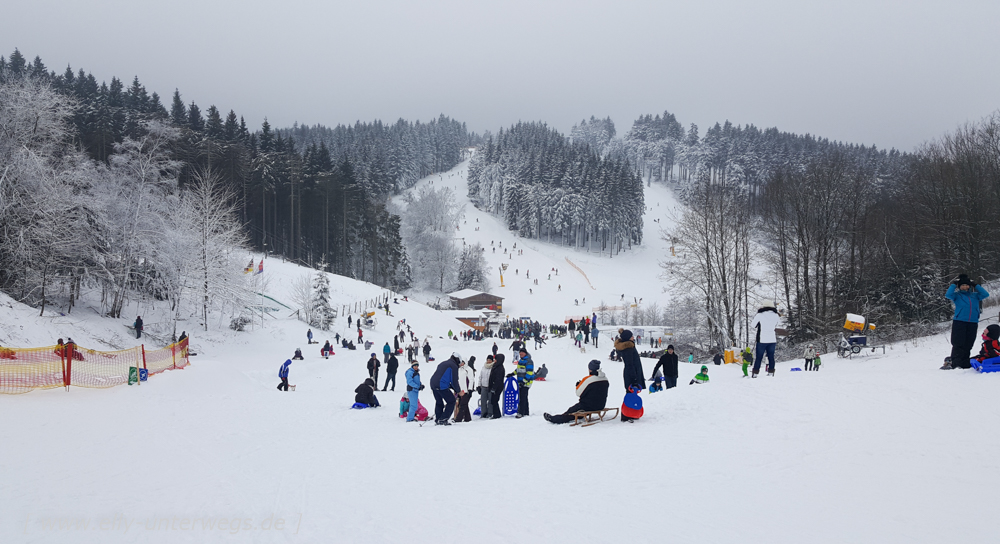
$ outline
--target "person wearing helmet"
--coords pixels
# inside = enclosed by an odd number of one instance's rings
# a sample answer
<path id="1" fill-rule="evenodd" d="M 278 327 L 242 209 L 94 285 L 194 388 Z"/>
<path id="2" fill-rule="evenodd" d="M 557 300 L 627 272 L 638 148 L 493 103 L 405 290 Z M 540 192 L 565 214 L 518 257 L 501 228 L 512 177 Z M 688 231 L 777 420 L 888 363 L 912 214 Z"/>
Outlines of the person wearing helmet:
<path id="1" fill-rule="evenodd" d="M 461 394 L 458 378 L 458 364 L 462 358 L 456 351 L 451 356 L 439 364 L 430 380 L 432 392 L 435 398 L 435 424 L 440 425 L 450 425 L 449 418 L 454 411 L 456 394 Z"/>
<path id="2" fill-rule="evenodd" d="M 703 365 L 701 368 L 701 372 L 694 377 L 688 385 L 696 384 L 700 384 L 709 383 L 708 367 Z"/>
<path id="3" fill-rule="evenodd" d="M 367 363 L 367 367 L 370 376 L 377 385 L 378 382 L 378 370 L 381 364 L 375 353 L 371 353 L 370 358 Z"/>

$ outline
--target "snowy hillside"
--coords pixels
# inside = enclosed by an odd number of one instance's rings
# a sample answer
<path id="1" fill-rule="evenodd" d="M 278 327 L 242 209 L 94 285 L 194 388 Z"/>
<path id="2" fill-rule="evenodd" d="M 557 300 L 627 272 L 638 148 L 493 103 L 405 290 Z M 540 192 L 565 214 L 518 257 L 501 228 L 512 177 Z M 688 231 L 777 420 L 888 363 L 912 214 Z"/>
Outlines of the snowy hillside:
<path id="1" fill-rule="evenodd" d="M 453 190 L 458 205 L 464 206 L 465 216 L 455 236 L 458 245 L 480 243 L 486 250 L 486 258 L 492 272 L 490 292 L 504 298 L 504 313 L 513 317 L 529 316 L 544 323 L 562 322 L 571 316 L 589 315 L 595 312 L 602 301 L 611 306 L 636 303 L 641 298 L 645 304 L 658 301 L 662 305 L 670 300 L 663 293 L 659 262 L 670 255 L 669 243 L 661 239 L 661 229 L 681 213 L 681 207 L 670 190 L 659 183 L 645 189 L 646 214 L 644 218 L 643 244 L 612 257 L 607 254 L 592 253 L 533 239 L 523 239 L 506 229 L 501 219 L 474 207 L 467 196 L 467 160 L 446 173 L 432 176 L 419 182 L 417 188 L 430 183 L 434 188 L 448 187 Z M 499 273 L 502 263 L 507 265 L 501 288 Z M 402 198 L 397 197 L 396 202 L 402 205 Z"/>
<path id="2" fill-rule="evenodd" d="M 602 333 L 600 349 L 576 349 L 568 338 L 554 339 L 532 356 L 551 373 L 530 390 L 531 416 L 437 427 L 404 422 L 397 417 L 398 400 L 405 390 L 401 364 L 395 392 L 378 393 L 383 408 L 351 411 L 355 389 L 366 377 L 367 352 L 340 350 L 327 361 L 305 342 L 306 326 L 283 307 L 250 332 L 200 331 L 194 319 L 184 322 L 198 353 L 188 368 L 159 374 L 140 387 L 55 390 L 0 396 L 0 505 L 3 542 L 480 542 L 907 542 L 993 542 L 998 532 L 990 516 L 978 511 L 994 498 L 1000 474 L 988 457 L 1000 447 L 1000 425 L 987 412 L 1000 389 L 1000 378 L 967 370 L 936 370 L 949 348 L 945 335 L 921 339 L 848 360 L 827 354 L 820 372 L 793 372 L 799 361 L 779 362 L 776 376 L 749 380 L 734 365 L 711 366 L 709 385 L 687 386 L 699 366 L 682 364 L 678 388 L 643 396 L 646 415 L 633 425 L 612 421 L 585 428 L 550 425 L 540 414 L 561 412 L 575 402 L 574 385 L 592 358 L 600 359 L 611 383 L 608 405 L 618 405 L 623 397 L 622 364 L 607 361 L 608 336 Z M 676 206 L 668 190 L 647 187 L 646 247 L 611 258 L 515 239 L 494 219 L 468 206 L 459 235 L 484 244 L 493 269 L 508 261 L 505 287 L 490 290 L 505 297 L 505 313 L 552 322 L 624 296 L 649 301 L 661 296 L 656 260 L 668 253 L 652 219 Z M 70 335 L 83 345 L 135 345 L 121 322 L 101 318 L 84 303 L 68 317 L 37 312 L 0 299 L 0 343 L 45 345 L 58 335 Z M 379 353 L 403 318 L 440 359 L 455 351 L 483 362 L 493 342 L 447 341 L 447 330 L 461 331 L 461 323 L 418 302 L 400 300 L 367 336 Z M 292 298 L 291 287 L 304 268 L 266 259 L 267 294 L 280 303 Z M 363 302 L 387 292 L 379 287 L 331 275 L 333 307 Z M 290 377 L 296 392 L 276 392 L 278 367 L 299 346 L 306 359 L 292 363 Z M 433 180 L 462 194 L 462 166 Z M 136 307 L 156 323 L 168 310 L 151 303 Z M 513 257 L 490 251 L 491 240 L 525 251 Z M 318 334 L 318 340 L 349 332 L 342 314 L 331 334 Z M 422 392 L 421 403 L 433 410 L 431 391 Z M 653 360 L 643 359 L 644 373 L 652 373 Z"/>

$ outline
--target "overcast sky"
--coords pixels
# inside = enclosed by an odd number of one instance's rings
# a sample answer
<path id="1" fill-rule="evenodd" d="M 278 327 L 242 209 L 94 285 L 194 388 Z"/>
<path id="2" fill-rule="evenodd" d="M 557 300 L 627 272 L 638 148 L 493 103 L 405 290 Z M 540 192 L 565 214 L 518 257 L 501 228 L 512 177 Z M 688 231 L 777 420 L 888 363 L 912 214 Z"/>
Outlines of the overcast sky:
<path id="1" fill-rule="evenodd" d="M 6 57 L 16 46 L 29 60 L 39 55 L 50 69 L 84 68 L 102 82 L 116 76 L 129 83 L 134 75 L 167 105 L 176 87 L 185 101 L 237 112 L 255 129 L 266 116 L 275 127 L 300 123 L 329 125 L 365 121 L 426 120 L 443 112 L 481 133 L 524 120 L 541 120 L 566 133 L 583 118 L 611 116 L 621 137 L 638 115 L 671 111 L 682 124 L 698 123 L 702 134 L 711 123 L 726 121 L 818 135 L 838 140 L 907 150 L 1000 109 L 1000 1 L 847 1 L 584 1 L 170 0 L 23 0 L 0 7 L 0 53 Z"/>

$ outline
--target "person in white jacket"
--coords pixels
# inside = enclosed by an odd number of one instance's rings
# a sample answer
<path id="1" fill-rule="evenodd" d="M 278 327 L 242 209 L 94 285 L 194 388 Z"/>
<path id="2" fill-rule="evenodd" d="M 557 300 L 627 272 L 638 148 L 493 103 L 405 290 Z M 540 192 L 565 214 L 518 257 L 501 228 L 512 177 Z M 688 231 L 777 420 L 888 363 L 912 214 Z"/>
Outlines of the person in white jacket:
<path id="1" fill-rule="evenodd" d="M 807 371 L 811 370 L 816 352 L 815 347 L 811 344 L 805 348 L 803 355 L 805 362 L 804 366 L 804 370 Z"/>
<path id="2" fill-rule="evenodd" d="M 471 422 L 471 415 L 469 409 L 469 404 L 471 396 L 471 392 L 475 390 L 476 385 L 475 372 L 466 361 L 461 360 L 458 366 L 458 372 L 457 381 L 461 391 L 459 395 L 455 417 L 455 422 Z"/>
<path id="3" fill-rule="evenodd" d="M 477 388 L 480 395 L 479 402 L 481 418 L 488 418 L 492 416 L 490 402 L 490 379 L 494 363 L 494 355 L 491 354 L 487 356 L 485 365 L 483 369 L 479 374 L 477 381 Z"/>
<path id="4" fill-rule="evenodd" d="M 774 302 L 765 302 L 764 306 L 760 308 L 751 323 L 750 330 L 756 332 L 756 341 L 755 360 L 752 374 L 752 378 L 757 378 L 762 358 L 766 354 L 768 359 L 767 372 L 773 376 L 775 363 L 774 358 L 776 343 L 776 335 L 775 330 L 781 321 Z"/>

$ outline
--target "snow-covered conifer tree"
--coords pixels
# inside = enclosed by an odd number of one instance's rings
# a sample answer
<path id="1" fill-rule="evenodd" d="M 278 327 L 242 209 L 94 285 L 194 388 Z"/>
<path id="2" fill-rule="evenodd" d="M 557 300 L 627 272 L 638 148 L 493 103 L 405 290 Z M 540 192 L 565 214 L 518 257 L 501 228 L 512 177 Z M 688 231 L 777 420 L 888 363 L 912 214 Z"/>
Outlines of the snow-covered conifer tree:
<path id="1" fill-rule="evenodd" d="M 322 330 L 329 330 L 333 323 L 334 317 L 334 311 L 330 304 L 330 285 L 327 273 L 323 270 L 326 266 L 325 263 L 321 263 L 320 270 L 315 273 L 313 280 L 313 285 L 312 300 L 309 312 L 310 318 L 310 326 L 318 328 Z"/>

